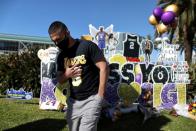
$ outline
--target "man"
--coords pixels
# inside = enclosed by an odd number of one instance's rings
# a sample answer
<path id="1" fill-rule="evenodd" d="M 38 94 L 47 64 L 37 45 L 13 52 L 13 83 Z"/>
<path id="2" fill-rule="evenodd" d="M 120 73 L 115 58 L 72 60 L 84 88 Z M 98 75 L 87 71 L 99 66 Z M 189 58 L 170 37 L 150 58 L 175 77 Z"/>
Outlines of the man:
<path id="1" fill-rule="evenodd" d="M 150 58 L 151 50 L 151 44 L 149 40 L 146 40 L 145 47 L 144 51 L 145 49 L 145 53 L 146 61 L 149 62 L 150 62 Z"/>
<path id="2" fill-rule="evenodd" d="M 59 21 L 54 21 L 50 26 L 48 30 L 51 39 L 55 44 L 61 51 L 57 59 L 57 79 L 60 84 L 62 84 L 68 80 L 70 84 L 70 95 L 67 101 L 68 108 L 67 113 L 67 120 L 70 131 L 97 131 L 97 123 L 100 115 L 101 107 L 105 91 L 106 84 L 108 76 L 108 67 L 105 59 L 103 54 L 96 44 L 90 41 L 86 41 L 72 38 L 68 29 L 65 24 Z"/>
<path id="3" fill-rule="evenodd" d="M 97 33 L 95 37 L 96 38 L 98 42 L 98 46 L 102 51 L 103 52 L 105 48 L 105 42 L 106 36 L 110 36 L 103 30 L 103 26 L 102 26 L 98 29 L 101 31 L 97 32 Z M 98 35 L 98 40 L 97 38 Z"/>

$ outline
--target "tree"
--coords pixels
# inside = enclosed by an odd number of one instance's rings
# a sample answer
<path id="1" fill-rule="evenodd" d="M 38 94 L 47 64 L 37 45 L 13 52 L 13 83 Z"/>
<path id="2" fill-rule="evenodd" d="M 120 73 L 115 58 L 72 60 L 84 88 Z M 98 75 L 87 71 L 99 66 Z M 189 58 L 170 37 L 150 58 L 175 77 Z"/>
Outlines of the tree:
<path id="1" fill-rule="evenodd" d="M 0 88 L 1 93 L 10 88 L 18 89 L 22 87 L 27 91 L 32 91 L 34 95 L 34 96 L 39 97 L 40 89 L 41 89 L 40 80 L 40 61 L 37 56 L 37 54 L 38 48 L 34 48 L 32 47 L 26 52 L 21 53 L 23 54 L 12 53 L 14 54 L 5 55 L 1 55 L 0 58 Z"/>
<path id="2" fill-rule="evenodd" d="M 196 0 L 158 0 L 158 5 L 164 8 L 169 5 L 172 4 L 176 4 L 179 8 L 177 23 L 177 27 L 171 28 L 170 29 L 168 32 L 170 38 L 170 42 L 172 42 L 174 34 L 175 34 L 178 39 L 176 42 L 175 40 L 175 42 L 183 44 L 185 51 L 185 59 L 189 64 L 189 65 L 191 64 L 192 56 L 193 44 L 193 40 L 195 36 L 196 30 L 196 13 L 195 15 L 196 9 Z"/>

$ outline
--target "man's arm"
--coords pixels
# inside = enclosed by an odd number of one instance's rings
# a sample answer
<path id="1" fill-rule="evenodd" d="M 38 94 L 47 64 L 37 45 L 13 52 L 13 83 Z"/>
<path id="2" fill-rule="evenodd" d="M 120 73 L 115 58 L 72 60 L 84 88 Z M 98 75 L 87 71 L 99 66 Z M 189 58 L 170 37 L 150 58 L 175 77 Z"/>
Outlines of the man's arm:
<path id="1" fill-rule="evenodd" d="M 104 96 L 105 91 L 106 87 L 107 79 L 108 79 L 109 69 L 107 64 L 104 58 L 103 59 L 97 62 L 96 61 L 96 65 L 100 70 L 100 75 L 99 86 L 98 95 L 103 98 Z"/>
<path id="2" fill-rule="evenodd" d="M 98 37 L 99 32 L 97 32 L 94 38 L 95 38 L 96 41 L 98 41 L 97 35 Z"/>

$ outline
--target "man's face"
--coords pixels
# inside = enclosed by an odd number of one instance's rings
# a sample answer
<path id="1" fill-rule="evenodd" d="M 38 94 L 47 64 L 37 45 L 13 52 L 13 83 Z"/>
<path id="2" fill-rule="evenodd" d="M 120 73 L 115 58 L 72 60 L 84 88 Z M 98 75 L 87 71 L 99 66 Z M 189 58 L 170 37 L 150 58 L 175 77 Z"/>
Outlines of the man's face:
<path id="1" fill-rule="evenodd" d="M 67 50 L 67 49 L 69 45 L 69 40 L 70 36 L 69 38 L 69 32 L 67 31 L 61 31 L 57 32 L 58 31 L 55 32 L 50 34 L 50 37 L 51 39 L 59 49 L 63 50 Z"/>
<path id="2" fill-rule="evenodd" d="M 101 26 L 100 31 L 103 32 L 103 27 L 102 28 Z"/>
<path id="3" fill-rule="evenodd" d="M 59 43 L 64 40 L 65 37 L 67 37 L 65 31 L 60 31 L 62 32 L 55 32 L 51 34 L 50 35 L 51 40 L 55 43 L 56 46 L 58 46 L 58 42 Z"/>

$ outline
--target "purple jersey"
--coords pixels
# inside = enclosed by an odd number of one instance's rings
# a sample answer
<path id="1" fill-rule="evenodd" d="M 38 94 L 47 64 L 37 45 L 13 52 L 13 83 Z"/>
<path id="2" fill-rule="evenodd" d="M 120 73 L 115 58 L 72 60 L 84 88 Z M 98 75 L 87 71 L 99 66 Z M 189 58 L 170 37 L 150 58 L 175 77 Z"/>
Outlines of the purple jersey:
<path id="1" fill-rule="evenodd" d="M 105 32 L 99 32 L 98 35 L 98 41 L 105 41 Z"/>
<path id="2" fill-rule="evenodd" d="M 98 35 L 98 45 L 100 49 L 106 48 L 105 47 L 105 36 L 106 36 L 105 32 L 99 32 Z"/>

